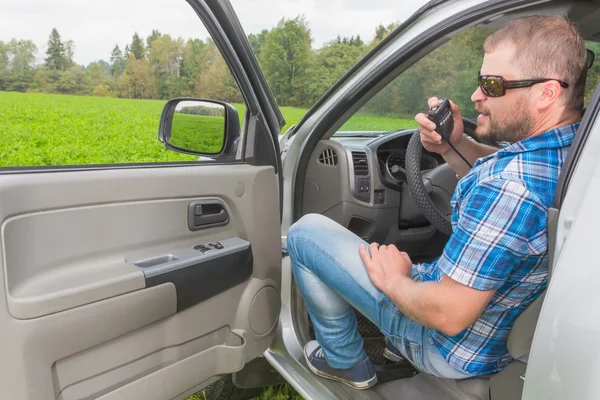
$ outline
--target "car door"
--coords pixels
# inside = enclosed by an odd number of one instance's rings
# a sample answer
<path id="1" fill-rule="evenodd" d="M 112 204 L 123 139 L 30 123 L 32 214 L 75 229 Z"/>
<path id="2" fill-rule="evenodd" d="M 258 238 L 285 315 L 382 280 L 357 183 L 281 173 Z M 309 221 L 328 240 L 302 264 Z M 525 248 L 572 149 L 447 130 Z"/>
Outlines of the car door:
<path id="1" fill-rule="evenodd" d="M 550 252 L 550 280 L 537 322 L 525 373 L 522 399 L 526 400 L 543 398 L 564 399 L 597 399 L 600 393 L 595 373 L 599 367 L 597 339 L 600 325 L 596 316 L 598 308 L 597 269 L 597 228 L 600 221 L 600 214 L 597 209 L 600 196 L 600 96 L 600 86 L 598 84 L 586 110 L 562 171 L 553 205 L 549 212 L 549 234 L 553 248 Z"/>
<path id="2" fill-rule="evenodd" d="M 221 51 L 241 89 L 247 107 L 237 151 L 230 158 L 193 162 L 34 168 L 2 168 L 0 172 L 1 265 L 0 272 L 0 397 L 4 399 L 183 399 L 222 376 L 236 371 L 264 352 L 273 340 L 280 309 L 281 257 L 280 224 L 280 163 L 277 137 L 284 122 L 242 30 L 228 1 L 187 1 L 203 21 Z M 223 216 L 218 224 L 191 224 L 198 209 Z"/>

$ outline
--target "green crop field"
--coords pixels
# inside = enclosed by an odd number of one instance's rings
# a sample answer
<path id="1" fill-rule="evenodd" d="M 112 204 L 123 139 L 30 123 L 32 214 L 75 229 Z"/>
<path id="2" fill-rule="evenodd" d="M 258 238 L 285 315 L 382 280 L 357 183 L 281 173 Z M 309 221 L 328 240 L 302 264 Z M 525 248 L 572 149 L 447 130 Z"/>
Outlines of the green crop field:
<path id="1" fill-rule="evenodd" d="M 158 124 L 165 100 L 138 100 L 49 94 L 0 92 L 0 166 L 32 166 L 147 162 L 190 161 L 197 157 L 168 151 L 157 139 Z M 357 115 L 352 118 L 343 126 L 343 130 L 391 130 L 415 126 L 414 120 Z M 282 132 L 299 121 L 307 110 L 293 107 L 281 107 L 287 123 Z M 243 119 L 244 105 L 234 104 Z"/>
<path id="2" fill-rule="evenodd" d="M 180 148 L 189 149 L 199 152 L 210 153 L 219 153 L 223 145 L 223 141 L 225 128 L 225 121 L 223 117 L 207 116 L 177 113 L 177 111 L 173 117 L 171 138 L 168 142 Z"/>

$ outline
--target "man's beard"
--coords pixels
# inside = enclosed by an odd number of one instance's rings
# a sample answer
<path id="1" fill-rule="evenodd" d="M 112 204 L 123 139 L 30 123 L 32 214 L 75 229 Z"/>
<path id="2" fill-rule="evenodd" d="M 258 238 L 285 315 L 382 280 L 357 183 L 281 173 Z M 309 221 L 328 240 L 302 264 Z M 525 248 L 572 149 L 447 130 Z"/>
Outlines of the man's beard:
<path id="1" fill-rule="evenodd" d="M 503 113 L 511 118 L 501 122 L 494 118 L 492 114 L 486 112 L 489 126 L 487 131 L 482 132 L 478 128 L 476 132 L 481 138 L 491 142 L 498 142 L 505 141 L 510 143 L 514 143 L 530 136 L 533 125 L 533 118 L 528 108 L 528 104 L 524 95 L 515 104 L 514 108 L 509 112 Z"/>

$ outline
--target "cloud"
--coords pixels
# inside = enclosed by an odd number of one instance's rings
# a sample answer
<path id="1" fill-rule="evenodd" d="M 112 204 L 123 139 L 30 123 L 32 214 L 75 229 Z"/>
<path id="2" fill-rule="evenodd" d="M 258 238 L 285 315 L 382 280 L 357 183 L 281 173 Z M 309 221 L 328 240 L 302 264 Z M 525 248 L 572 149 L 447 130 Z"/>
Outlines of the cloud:
<path id="1" fill-rule="evenodd" d="M 0 27 L 0 40 L 8 41 L 14 38 L 32 40 L 38 47 L 38 61 L 43 62 L 50 32 L 56 26 L 63 40 L 73 40 L 75 45 L 75 62 L 86 65 L 93 60 L 103 59 L 108 61 L 110 54 L 116 43 L 123 49 L 129 43 L 134 32 L 146 38 L 154 28 L 176 37 L 191 38 L 205 38 L 208 34 L 202 23 L 185 0 L 55 0 L 50 2 L 43 0 L 0 0 L 0 13 L 2 20 Z M 310 26 L 315 48 L 339 35 L 344 36 L 360 35 L 365 41 L 371 39 L 378 24 L 404 20 L 425 1 L 389 0 L 366 1 L 362 0 L 230 0 L 247 34 L 271 28 L 282 18 L 292 18 L 304 14 Z"/>

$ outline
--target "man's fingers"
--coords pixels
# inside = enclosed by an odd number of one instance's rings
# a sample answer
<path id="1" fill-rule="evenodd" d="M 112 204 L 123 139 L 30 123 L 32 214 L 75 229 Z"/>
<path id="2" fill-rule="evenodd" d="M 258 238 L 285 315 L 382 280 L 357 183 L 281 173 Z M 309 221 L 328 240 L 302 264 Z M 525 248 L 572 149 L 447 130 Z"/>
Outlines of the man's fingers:
<path id="1" fill-rule="evenodd" d="M 441 136 L 435 131 L 428 131 L 420 130 L 421 136 L 421 141 L 427 143 L 436 144 L 440 144 L 441 142 Z"/>
<path id="2" fill-rule="evenodd" d="M 395 260 L 397 260 L 398 255 L 400 252 L 394 244 L 386 246 L 386 251 L 382 253 L 382 257 L 385 261 L 386 264 L 391 265 L 389 264 L 394 264 Z"/>
<path id="3" fill-rule="evenodd" d="M 371 258 L 373 258 L 377 256 L 380 246 L 378 243 L 374 242 L 375 243 L 371 243 L 369 247 Z"/>
<path id="4" fill-rule="evenodd" d="M 384 245 L 381 245 L 378 250 L 377 259 L 380 265 L 385 263 L 385 261 L 388 257 L 389 255 L 388 246 Z"/>
<path id="5" fill-rule="evenodd" d="M 406 252 L 400 252 L 401 256 L 406 260 L 411 263 L 412 263 L 412 262 L 409 256 Z"/>
<path id="6" fill-rule="evenodd" d="M 432 97 L 428 99 L 428 104 L 429 108 L 432 108 L 438 106 L 439 102 L 438 98 L 436 97 Z"/>
<path id="7" fill-rule="evenodd" d="M 455 114 L 460 114 L 460 110 L 458 106 L 453 102 L 450 99 L 450 104 L 452 113 Z"/>
<path id="8" fill-rule="evenodd" d="M 438 133 L 434 131 L 431 135 L 432 136 L 422 136 L 422 138 L 421 139 L 423 144 L 441 144 L 441 137 Z"/>
<path id="9" fill-rule="evenodd" d="M 421 134 L 421 140 L 427 143 L 435 144 L 439 144 L 441 140 L 441 136 L 435 131 L 436 127 L 434 123 L 423 113 L 416 114 L 415 120 L 419 125 L 419 130 Z"/>
<path id="10" fill-rule="evenodd" d="M 420 113 L 415 116 L 415 121 L 420 125 L 423 130 L 432 131 L 436 128 L 435 124 L 428 118 L 426 114 L 422 113 Z"/>
<path id="11" fill-rule="evenodd" d="M 391 257 L 392 256 L 393 258 L 397 258 L 398 255 L 402 253 L 398 249 L 395 245 L 390 245 L 388 248 Z"/>
<path id="12" fill-rule="evenodd" d="M 372 261 L 370 256 L 366 249 L 365 245 L 363 244 L 362 243 L 359 247 L 359 253 L 363 261 L 367 267 L 368 268 L 370 268 L 371 264 Z"/>

